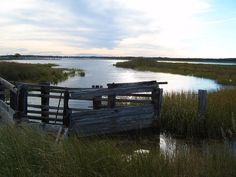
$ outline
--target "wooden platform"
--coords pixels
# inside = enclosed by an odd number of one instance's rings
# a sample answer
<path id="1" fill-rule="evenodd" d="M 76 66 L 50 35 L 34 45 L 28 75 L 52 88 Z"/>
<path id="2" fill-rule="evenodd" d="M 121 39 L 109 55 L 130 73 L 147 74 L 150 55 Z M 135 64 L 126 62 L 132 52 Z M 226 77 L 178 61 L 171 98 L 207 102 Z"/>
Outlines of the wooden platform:
<path id="1" fill-rule="evenodd" d="M 52 86 L 46 83 L 37 84 L 17 83 L 13 84 L 1 78 L 0 79 L 0 100 L 7 105 L 14 111 L 13 119 L 18 122 L 32 122 L 56 125 L 61 125 L 62 127 L 69 128 L 69 133 L 75 133 L 81 136 L 99 135 L 147 128 L 155 126 L 158 128 L 162 101 L 162 89 L 159 88 L 159 84 L 166 84 L 166 82 L 158 82 L 154 81 L 130 83 L 115 83 L 107 84 L 106 88 L 102 86 L 93 86 L 90 88 L 71 88 Z M 86 102 L 87 107 L 81 107 L 80 102 Z"/>

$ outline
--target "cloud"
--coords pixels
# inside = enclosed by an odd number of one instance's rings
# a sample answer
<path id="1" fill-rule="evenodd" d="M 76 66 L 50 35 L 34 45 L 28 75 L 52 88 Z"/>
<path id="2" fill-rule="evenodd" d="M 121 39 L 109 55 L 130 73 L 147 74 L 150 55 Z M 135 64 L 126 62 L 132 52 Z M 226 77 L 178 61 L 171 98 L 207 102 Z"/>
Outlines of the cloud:
<path id="1" fill-rule="evenodd" d="M 131 0 L 35 0 L 1 0 L 0 5 L 3 10 L 0 11 L 0 47 L 5 48 L 24 48 L 24 53 L 44 53 L 53 54 L 57 53 L 69 55 L 77 54 L 90 53 L 105 55 L 112 55 L 161 56 L 174 56 L 191 55 L 192 48 L 191 44 L 198 38 L 205 25 L 199 16 L 209 11 L 211 7 L 208 0 Z M 4 52 L 0 51 L 3 55 Z"/>

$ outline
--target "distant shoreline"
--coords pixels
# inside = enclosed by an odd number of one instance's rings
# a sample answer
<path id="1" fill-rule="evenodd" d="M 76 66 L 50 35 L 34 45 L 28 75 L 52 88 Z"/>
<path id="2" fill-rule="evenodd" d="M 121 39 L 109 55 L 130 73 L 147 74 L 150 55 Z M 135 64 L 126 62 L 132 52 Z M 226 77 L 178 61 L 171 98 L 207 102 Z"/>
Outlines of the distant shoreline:
<path id="1" fill-rule="evenodd" d="M 142 59 L 154 59 L 160 61 L 171 61 L 194 62 L 206 62 L 225 63 L 236 63 L 236 58 L 180 58 L 162 57 L 137 57 L 125 56 L 127 57 L 107 56 L 54 56 L 30 55 L 21 55 L 20 57 L 16 57 L 13 55 L 2 55 L 1 57 L 0 55 L 0 60 L 59 60 L 64 58 L 77 59 L 100 59 L 119 60 L 123 60 Z"/>

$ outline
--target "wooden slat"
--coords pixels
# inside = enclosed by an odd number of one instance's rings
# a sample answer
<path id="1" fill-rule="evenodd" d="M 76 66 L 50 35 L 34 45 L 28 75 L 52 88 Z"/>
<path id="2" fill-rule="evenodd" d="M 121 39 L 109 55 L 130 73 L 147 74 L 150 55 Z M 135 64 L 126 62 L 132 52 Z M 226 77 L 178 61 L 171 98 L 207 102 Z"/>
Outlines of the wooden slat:
<path id="1" fill-rule="evenodd" d="M 10 90 L 16 94 L 17 90 L 16 86 L 12 84 L 6 80 L 0 77 L 0 82 L 3 86 L 4 85 L 5 88 Z"/>
<path id="2" fill-rule="evenodd" d="M 83 136 L 98 135 L 102 134 L 120 132 L 124 131 L 140 129 L 145 128 L 152 127 L 154 118 L 153 106 L 151 105 L 146 105 L 148 106 L 126 108 L 107 110 L 101 110 L 91 111 L 90 110 L 89 115 L 85 113 L 77 114 L 72 114 L 72 119 L 71 128 L 78 134 Z"/>
<path id="3" fill-rule="evenodd" d="M 51 98 L 60 99 L 62 97 L 60 95 L 49 95 L 39 94 L 35 94 L 31 93 L 27 95 L 30 97 L 36 97 L 47 98 Z M 62 96 L 63 99 L 65 97 L 63 96 Z"/>
<path id="4" fill-rule="evenodd" d="M 53 109 L 58 110 L 56 109 L 63 110 L 63 107 L 59 107 L 59 108 L 55 106 L 52 106 L 40 105 L 28 104 L 28 107 L 33 108 L 38 108 L 39 109 L 44 108 Z"/>
<path id="5" fill-rule="evenodd" d="M 55 121 L 56 119 L 54 118 L 48 117 L 50 118 L 38 116 L 28 115 L 26 116 L 25 117 L 25 118 L 35 120 L 42 120 Z M 61 122 L 64 120 L 60 119 L 57 119 L 58 120 L 56 121 Z"/>
<path id="6" fill-rule="evenodd" d="M 87 119 L 94 118 L 99 119 L 97 118 L 102 117 L 116 115 L 120 116 L 136 113 L 144 113 L 152 111 L 154 111 L 153 109 L 153 105 L 149 104 L 151 105 L 138 106 L 126 107 L 115 108 L 111 109 L 103 109 L 99 110 L 87 111 L 76 113 L 72 113 L 71 118 L 72 121 L 79 120 L 86 118 Z"/>
<path id="7" fill-rule="evenodd" d="M 106 85 L 109 87 L 114 87 L 112 88 L 116 87 L 114 88 L 121 87 L 133 87 L 140 86 L 153 85 L 157 83 L 154 79 L 153 81 L 138 82 L 128 83 L 110 83 Z"/>
<path id="8" fill-rule="evenodd" d="M 71 94 L 70 98 L 73 99 L 89 98 L 98 96 L 115 95 L 121 96 L 124 95 L 131 93 L 142 92 L 148 92 L 152 91 L 155 87 L 151 86 L 142 86 L 138 87 L 121 88 L 117 88 L 107 89 L 108 88 L 101 89 L 97 89 L 83 90 L 76 92 L 71 92 Z"/>
<path id="9" fill-rule="evenodd" d="M 27 113 L 40 114 L 44 114 L 48 113 L 50 115 L 57 115 L 61 116 L 64 114 L 62 113 L 58 112 L 60 113 L 54 112 L 52 112 L 48 111 L 50 112 L 46 111 L 40 111 L 32 110 L 28 110 Z"/>
<path id="10" fill-rule="evenodd" d="M 140 103 L 147 104 L 151 103 L 151 100 L 145 100 L 141 99 L 143 100 L 133 99 L 116 99 L 116 102 L 125 102 L 136 103 Z"/>

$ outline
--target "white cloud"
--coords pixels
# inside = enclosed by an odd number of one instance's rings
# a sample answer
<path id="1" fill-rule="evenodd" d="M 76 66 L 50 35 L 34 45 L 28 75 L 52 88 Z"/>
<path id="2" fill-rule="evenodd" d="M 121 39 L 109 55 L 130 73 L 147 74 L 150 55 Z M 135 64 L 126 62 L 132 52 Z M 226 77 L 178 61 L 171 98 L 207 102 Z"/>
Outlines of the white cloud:
<path id="1" fill-rule="evenodd" d="M 5 48 L 22 48 L 26 49 L 26 53 L 40 52 L 53 53 L 57 52 L 69 55 L 88 53 L 113 55 L 172 56 L 191 56 L 192 48 L 191 43 L 198 38 L 204 28 L 205 23 L 197 16 L 208 11 L 211 7 L 207 0 L 115 0 L 82 0 L 78 1 L 74 0 L 58 0 L 0 0 L 1 9 L 0 14 L 0 47 Z M 69 4 L 72 1 L 76 4 L 76 2 L 82 2 L 88 7 L 74 7 L 73 11 Z"/>

